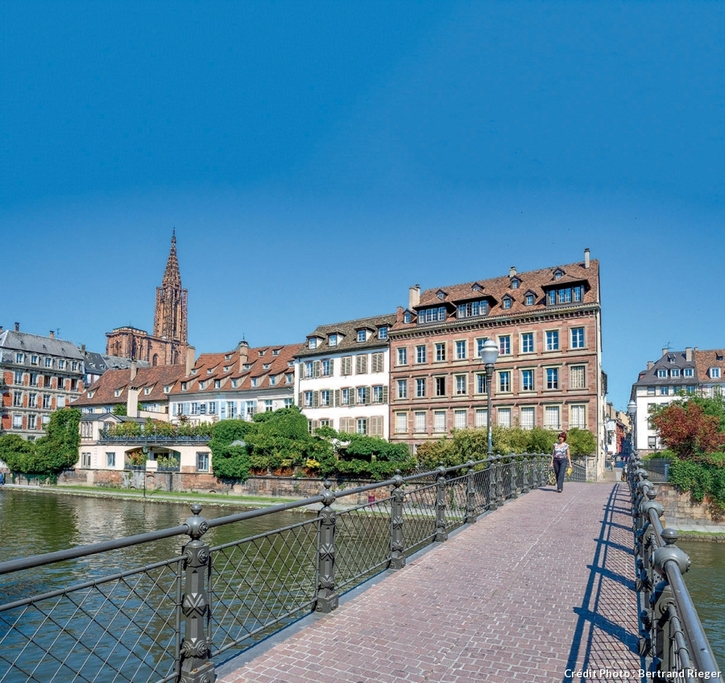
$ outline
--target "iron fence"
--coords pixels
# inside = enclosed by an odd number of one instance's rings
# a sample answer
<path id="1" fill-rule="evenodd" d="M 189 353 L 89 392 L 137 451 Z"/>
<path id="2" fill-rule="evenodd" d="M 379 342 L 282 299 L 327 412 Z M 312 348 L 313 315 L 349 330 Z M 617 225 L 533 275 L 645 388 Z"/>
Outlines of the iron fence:
<path id="1" fill-rule="evenodd" d="M 671 459 L 665 458 L 649 458 L 649 459 L 642 461 L 642 467 L 647 471 L 649 480 L 658 483 L 666 483 L 669 479 L 669 470 L 671 463 Z"/>
<path id="2" fill-rule="evenodd" d="M 673 679 L 691 682 L 706 679 L 720 678 L 719 668 L 683 578 L 690 566 L 690 559 L 676 544 L 678 537 L 676 530 L 662 527 L 660 518 L 663 514 L 663 506 L 655 500 L 656 492 L 642 461 L 636 454 L 630 460 L 627 471 L 632 503 L 633 525 L 635 537 L 636 587 L 641 599 L 639 652 L 647 664 L 647 678 Z"/>
<path id="3" fill-rule="evenodd" d="M 398 475 L 387 481 L 333 493 L 327 481 L 320 496 L 209 520 L 201 516 L 201 505 L 191 505 L 192 515 L 180 526 L 101 543 L 0 563 L 0 589 L 6 593 L 0 597 L 0 682 L 33 681 L 109 681 L 209 683 L 214 677 L 214 666 L 311 611 L 328 612 L 336 608 L 340 595 L 382 571 L 404 567 L 408 556 L 430 543 L 444 541 L 453 529 L 546 482 L 550 455 L 528 454 L 492 458 L 405 477 Z M 186 540 L 177 556 L 44 593 L 25 595 L 25 577 L 45 566 L 52 569 L 70 561 L 185 534 Z M 212 546 L 202 539 L 208 529 L 320 503 L 317 514 L 276 530 Z M 346 497 L 374 491 L 378 494 L 366 504 L 339 508 Z"/>

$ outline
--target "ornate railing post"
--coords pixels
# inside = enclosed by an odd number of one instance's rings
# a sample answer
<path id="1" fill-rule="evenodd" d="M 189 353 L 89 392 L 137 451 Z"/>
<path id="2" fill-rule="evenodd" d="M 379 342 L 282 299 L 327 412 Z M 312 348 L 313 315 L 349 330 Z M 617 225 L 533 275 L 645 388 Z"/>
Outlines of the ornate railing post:
<path id="1" fill-rule="evenodd" d="M 468 524 L 472 524 L 476 522 L 476 512 L 475 489 L 473 462 L 469 461 L 466 465 L 468 469 L 466 476 L 466 507 L 464 523 Z"/>
<path id="2" fill-rule="evenodd" d="M 522 494 L 528 493 L 530 491 L 529 478 L 530 473 L 529 460 L 529 454 L 525 452 L 522 456 Z"/>
<path id="3" fill-rule="evenodd" d="M 402 488 L 403 480 L 398 469 L 393 479 L 393 489 L 391 493 L 391 548 L 390 569 L 394 570 L 403 568 L 406 564 L 406 559 L 404 553 L 404 544 L 403 527 L 404 521 L 403 510 L 405 494 Z"/>
<path id="4" fill-rule="evenodd" d="M 438 469 L 438 476 L 436 482 L 436 525 L 434 541 L 437 542 L 447 541 L 448 535 L 446 528 L 446 485 L 445 468 L 441 465 Z"/>
<path id="5" fill-rule="evenodd" d="M 335 493 L 331 490 L 331 482 L 326 480 L 323 485 L 322 500 L 323 506 L 319 513 L 318 546 L 318 571 L 316 611 L 324 613 L 328 613 L 337 608 L 339 603 L 339 597 L 335 589 L 335 545 L 336 513 L 331 507 L 335 500 Z"/>
<path id="6" fill-rule="evenodd" d="M 635 534 L 636 579 L 635 584 L 636 590 L 642 593 L 642 603 L 644 607 L 640 613 L 640 625 L 639 650 L 640 656 L 647 657 L 651 652 L 652 643 L 651 632 L 653 617 L 651 600 L 655 587 L 656 580 L 653 561 L 653 555 L 656 545 L 656 536 L 649 518 L 649 511 L 654 510 L 659 518 L 663 515 L 663 507 L 655 499 L 655 491 L 648 487 L 646 491 L 648 499 L 639 505 L 638 514 L 640 522 Z"/>
<path id="7" fill-rule="evenodd" d="M 499 456 L 492 456 L 489 461 L 489 510 L 494 510 L 499 507 L 498 486 Z"/>
<path id="8" fill-rule="evenodd" d="M 209 568 L 210 556 L 209 547 L 201 538 L 208 529 L 208 521 L 199 515 L 203 506 L 194 503 L 190 509 L 194 515 L 186 520 L 187 532 L 191 539 L 183 548 L 185 580 L 182 608 L 184 620 L 183 640 L 181 646 L 181 664 L 180 679 L 181 683 L 211 683 L 214 679 L 214 665 L 210 660 L 211 643 L 207 633 L 210 608 L 205 584 Z"/>
<path id="9" fill-rule="evenodd" d="M 509 471 L 510 495 L 512 499 L 518 498 L 519 492 L 520 462 L 512 451 L 509 456 L 509 461 L 508 465 Z"/>

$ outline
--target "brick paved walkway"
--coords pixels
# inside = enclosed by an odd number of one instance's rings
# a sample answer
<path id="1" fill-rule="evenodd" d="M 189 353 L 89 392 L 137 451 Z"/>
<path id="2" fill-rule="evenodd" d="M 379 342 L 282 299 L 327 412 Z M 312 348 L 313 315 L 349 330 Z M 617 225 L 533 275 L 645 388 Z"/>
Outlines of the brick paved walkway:
<path id="1" fill-rule="evenodd" d="M 627 488 L 620 484 L 568 484 L 561 495 L 550 489 L 539 489 L 505 505 L 384 580 L 219 681 L 223 683 L 326 683 L 511 681 L 516 678 L 544 682 L 567 680 L 566 670 L 602 669 L 636 671 L 640 666 L 636 652 L 637 610 L 633 582 L 632 534 Z"/>

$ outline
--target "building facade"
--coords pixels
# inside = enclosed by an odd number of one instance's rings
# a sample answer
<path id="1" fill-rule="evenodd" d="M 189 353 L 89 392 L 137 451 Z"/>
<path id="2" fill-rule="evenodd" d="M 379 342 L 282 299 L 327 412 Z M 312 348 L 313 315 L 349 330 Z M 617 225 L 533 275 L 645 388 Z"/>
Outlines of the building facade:
<path id="1" fill-rule="evenodd" d="M 307 341 L 296 356 L 296 391 L 298 404 L 308 419 L 311 431 L 323 425 L 340 431 L 389 438 L 390 433 L 389 410 L 389 383 L 390 369 L 389 332 L 396 320 L 395 314 L 390 314 L 320 326 L 307 336 Z"/>
<path id="2" fill-rule="evenodd" d="M 662 349 L 662 356 L 656 361 L 648 361 L 646 370 L 641 371 L 632 389 L 631 398 L 635 401 L 636 407 L 634 435 L 634 448 L 644 452 L 652 452 L 664 449 L 658 433 L 653 427 L 650 420 L 651 412 L 657 407 L 668 404 L 678 396 L 694 394 L 710 398 L 723 395 L 723 388 L 725 384 L 725 350 L 700 350 L 696 347 L 688 347 L 683 351 L 674 351 L 666 348 Z"/>
<path id="3" fill-rule="evenodd" d="M 391 374 L 390 404 L 391 440 L 407 442 L 414 449 L 425 441 L 441 438 L 457 429 L 487 427 L 487 379 L 480 355 L 484 340 L 494 339 L 500 351 L 492 379 L 493 406 L 492 423 L 503 426 L 540 427 L 562 431 L 574 427 L 591 430 L 597 437 L 598 456 L 603 457 L 606 378 L 601 367 L 601 316 L 598 261 L 590 260 L 588 249 L 582 262 L 519 273 L 512 267 L 508 276 L 425 290 L 411 287 L 408 309 L 400 309 L 390 334 Z"/>
<path id="4" fill-rule="evenodd" d="M 17 322 L 12 330 L 0 330 L 0 393 L 1 401 L 0 434 L 13 433 L 29 440 L 42 436 L 52 412 L 68 405 L 83 393 L 84 359 L 78 348 L 71 342 L 55 338 L 53 331 L 48 337 L 21 332 Z"/>
<path id="5" fill-rule="evenodd" d="M 185 364 L 188 345 L 187 313 L 188 291 L 182 287 L 176 247 L 175 230 L 171 240 L 171 247 L 161 285 L 156 291 L 153 335 L 132 326 L 119 327 L 108 333 L 106 355 L 111 356 L 146 361 L 152 366 Z"/>

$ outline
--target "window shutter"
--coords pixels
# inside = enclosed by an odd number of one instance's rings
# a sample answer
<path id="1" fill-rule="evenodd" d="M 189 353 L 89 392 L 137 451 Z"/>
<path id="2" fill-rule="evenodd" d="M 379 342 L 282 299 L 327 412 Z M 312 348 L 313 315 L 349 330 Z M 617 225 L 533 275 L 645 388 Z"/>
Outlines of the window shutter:
<path id="1" fill-rule="evenodd" d="M 319 361 L 314 361 L 313 366 L 313 376 L 316 378 L 320 377 L 320 361 L 318 360 Z"/>
<path id="2" fill-rule="evenodd" d="M 333 407 L 339 407 L 340 403 L 340 391 L 341 390 L 337 389 L 333 391 Z"/>
<path id="3" fill-rule="evenodd" d="M 365 387 L 365 403 L 366 405 L 370 404 L 371 400 L 371 387 L 369 387 L 371 386 Z"/>
<path id="4" fill-rule="evenodd" d="M 382 403 L 387 404 L 389 400 L 389 390 L 388 386 L 383 386 L 383 392 Z"/>
<path id="5" fill-rule="evenodd" d="M 319 391 L 313 391 L 313 398 L 312 407 L 316 409 L 319 405 Z"/>

